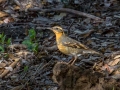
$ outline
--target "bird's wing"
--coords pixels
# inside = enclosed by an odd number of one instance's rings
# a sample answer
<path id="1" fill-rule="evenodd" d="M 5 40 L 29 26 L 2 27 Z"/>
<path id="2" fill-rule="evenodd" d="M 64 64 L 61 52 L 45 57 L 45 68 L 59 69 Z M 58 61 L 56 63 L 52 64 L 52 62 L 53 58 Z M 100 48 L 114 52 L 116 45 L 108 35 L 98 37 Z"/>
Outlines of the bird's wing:
<path id="1" fill-rule="evenodd" d="M 84 51 L 83 53 L 94 53 L 98 54 L 102 56 L 104 56 L 104 55 L 89 48 L 83 44 L 71 38 L 67 37 L 66 36 L 63 40 L 62 38 L 62 44 L 65 46 L 73 48 L 80 49 Z"/>
<path id="2" fill-rule="evenodd" d="M 81 49 L 88 49 L 88 47 L 77 41 L 71 38 L 67 37 L 65 41 L 64 39 L 62 42 L 63 45 L 68 47 Z"/>

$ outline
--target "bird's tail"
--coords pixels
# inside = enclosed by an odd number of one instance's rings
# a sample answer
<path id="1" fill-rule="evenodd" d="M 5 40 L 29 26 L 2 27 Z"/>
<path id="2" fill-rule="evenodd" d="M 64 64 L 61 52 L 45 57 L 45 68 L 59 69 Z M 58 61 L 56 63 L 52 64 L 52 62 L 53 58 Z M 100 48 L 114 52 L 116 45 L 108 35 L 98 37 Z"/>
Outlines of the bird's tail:
<path id="1" fill-rule="evenodd" d="M 97 54 L 103 56 L 105 56 L 101 53 L 96 51 L 89 49 L 91 50 L 84 50 L 83 53 L 85 54 L 86 53 Z"/>

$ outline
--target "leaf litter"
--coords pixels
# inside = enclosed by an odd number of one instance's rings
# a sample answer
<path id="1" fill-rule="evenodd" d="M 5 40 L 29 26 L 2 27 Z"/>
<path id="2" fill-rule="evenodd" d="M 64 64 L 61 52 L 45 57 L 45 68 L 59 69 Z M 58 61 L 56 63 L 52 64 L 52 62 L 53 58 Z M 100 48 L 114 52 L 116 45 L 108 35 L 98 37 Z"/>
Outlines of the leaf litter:
<path id="1" fill-rule="evenodd" d="M 8 89 L 13 90 L 17 90 L 21 89 L 22 90 L 26 89 L 37 90 L 35 89 L 42 90 L 46 89 L 50 90 L 57 90 L 61 89 L 62 90 L 66 89 L 71 90 L 77 90 L 80 88 L 86 90 L 98 90 L 98 88 L 101 90 L 113 89 L 118 90 L 120 89 L 120 85 L 119 81 L 120 71 L 119 63 L 120 61 L 119 57 L 120 53 L 119 54 L 120 47 L 119 39 L 120 33 L 119 31 L 120 27 L 119 14 L 120 6 L 119 8 L 120 2 L 117 0 L 105 0 L 103 1 L 99 0 L 95 1 L 93 0 L 89 1 L 83 0 L 84 1 L 77 0 L 70 2 L 64 2 L 64 0 L 34 0 L 36 1 L 30 0 L 25 1 L 21 0 L 11 0 L 13 1 L 5 0 L 7 1 L 1 0 L 0 2 L 1 8 L 0 17 L 0 33 L 4 32 L 7 38 L 12 38 L 12 42 L 10 46 L 5 48 L 5 52 L 0 54 L 0 75 L 1 79 L 0 90 L 6 90 Z M 104 54 L 106 57 L 103 64 L 103 58 L 95 55 L 83 55 L 79 57 L 74 67 L 66 64 L 71 58 L 71 57 L 64 55 L 57 49 L 54 34 L 50 31 L 45 28 L 50 27 L 58 25 L 65 29 L 65 33 L 69 35 L 70 37 L 75 39 L 81 42 L 91 48 Z M 21 44 L 24 41 L 28 34 L 28 32 L 31 28 L 35 29 L 37 38 L 32 42 L 39 44 L 38 52 L 29 51 L 25 46 Z M 69 82 L 72 82 L 72 88 Z M 80 12 L 84 12 L 83 14 L 82 16 Z M 76 82 L 72 81 L 75 78 Z M 87 81 L 89 83 L 82 83 Z M 59 7 L 63 8 L 63 9 L 59 9 Z M 65 7 L 70 9 L 64 9 Z M 78 12 L 74 11 L 74 10 L 80 11 Z M 71 77 L 75 75 L 77 77 Z M 35 9 L 39 8 L 39 10 Z"/>

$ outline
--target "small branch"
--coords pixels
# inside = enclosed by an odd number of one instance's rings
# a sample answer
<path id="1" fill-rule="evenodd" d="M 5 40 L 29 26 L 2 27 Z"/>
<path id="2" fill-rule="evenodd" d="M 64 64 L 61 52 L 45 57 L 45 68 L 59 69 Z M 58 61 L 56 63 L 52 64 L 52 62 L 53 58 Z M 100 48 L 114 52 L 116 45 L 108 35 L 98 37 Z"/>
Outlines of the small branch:
<path id="1" fill-rule="evenodd" d="M 58 50 L 57 45 L 52 45 L 54 46 L 48 47 L 39 46 L 39 50 L 43 49 L 51 51 L 57 50 L 57 48 Z"/>
<path id="2" fill-rule="evenodd" d="M 75 10 L 66 8 L 55 9 L 57 8 L 51 9 L 44 9 L 36 8 L 27 9 L 30 11 L 36 11 L 49 12 L 63 12 L 73 14 L 80 16 L 86 17 L 89 18 L 96 20 L 101 20 L 101 21 L 103 20 L 99 17 L 89 14 Z"/>

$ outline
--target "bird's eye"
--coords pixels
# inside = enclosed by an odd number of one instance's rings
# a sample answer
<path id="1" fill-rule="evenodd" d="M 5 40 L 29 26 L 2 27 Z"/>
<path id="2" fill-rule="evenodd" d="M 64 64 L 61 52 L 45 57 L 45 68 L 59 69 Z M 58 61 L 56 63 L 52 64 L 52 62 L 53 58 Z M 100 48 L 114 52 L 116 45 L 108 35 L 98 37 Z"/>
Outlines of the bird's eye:
<path id="1" fill-rule="evenodd" d="M 58 28 L 55 29 L 58 30 Z"/>

